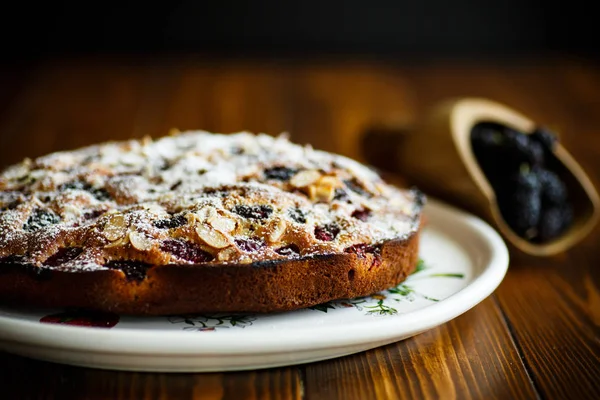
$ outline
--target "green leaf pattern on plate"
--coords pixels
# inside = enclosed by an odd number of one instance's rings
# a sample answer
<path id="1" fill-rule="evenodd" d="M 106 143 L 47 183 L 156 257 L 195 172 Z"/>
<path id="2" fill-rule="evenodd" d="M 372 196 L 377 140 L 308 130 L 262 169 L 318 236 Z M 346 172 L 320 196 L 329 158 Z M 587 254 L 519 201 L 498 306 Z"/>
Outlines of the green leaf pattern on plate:
<path id="1" fill-rule="evenodd" d="M 333 309 L 353 307 L 360 311 L 365 311 L 365 315 L 374 315 L 378 316 L 387 315 L 393 315 L 399 313 L 390 301 L 402 302 L 407 301 L 411 302 L 418 298 L 422 298 L 429 301 L 438 302 L 438 299 L 428 296 L 415 290 L 411 283 L 416 280 L 427 278 L 446 278 L 463 279 L 465 274 L 457 273 L 424 273 L 428 268 L 425 262 L 420 258 L 415 269 L 415 270 L 408 279 L 397 286 L 373 295 L 349 300 L 336 300 L 310 307 L 310 309 L 323 312 Z"/>
<path id="2" fill-rule="evenodd" d="M 219 329 L 235 327 L 240 328 L 244 328 L 251 325 L 256 319 L 256 317 L 252 315 L 236 314 L 202 314 L 200 315 L 176 315 L 168 317 L 169 322 L 176 324 L 182 324 L 186 325 L 181 329 L 188 331 L 198 331 L 202 332 L 213 331 Z"/>

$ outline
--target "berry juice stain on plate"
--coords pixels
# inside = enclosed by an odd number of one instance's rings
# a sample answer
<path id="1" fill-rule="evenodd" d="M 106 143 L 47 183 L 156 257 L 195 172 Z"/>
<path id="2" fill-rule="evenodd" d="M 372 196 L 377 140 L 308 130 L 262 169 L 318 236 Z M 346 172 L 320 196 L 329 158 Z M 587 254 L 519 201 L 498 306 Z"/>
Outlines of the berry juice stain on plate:
<path id="1" fill-rule="evenodd" d="M 68 311 L 56 313 L 44 316 L 40 320 L 41 323 L 59 324 L 75 326 L 91 327 L 110 328 L 114 327 L 119 321 L 119 316 L 112 313 L 87 311 L 83 310 L 71 310 Z"/>

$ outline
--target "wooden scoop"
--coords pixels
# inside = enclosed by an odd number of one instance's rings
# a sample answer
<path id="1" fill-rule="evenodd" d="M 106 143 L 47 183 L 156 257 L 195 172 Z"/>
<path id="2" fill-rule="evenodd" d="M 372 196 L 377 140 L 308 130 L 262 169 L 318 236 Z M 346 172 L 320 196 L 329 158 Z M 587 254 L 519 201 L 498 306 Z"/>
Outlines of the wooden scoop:
<path id="1" fill-rule="evenodd" d="M 410 128 L 392 127 L 369 131 L 363 138 L 366 160 L 375 166 L 399 173 L 426 193 L 446 199 L 472 211 L 494 225 L 511 244 L 525 253 L 537 256 L 548 256 L 567 250 L 586 236 L 598 220 L 600 204 L 598 194 L 590 180 L 580 166 L 561 144 L 557 143 L 555 153 L 560 165 L 552 169 L 563 179 L 569 192 L 569 201 L 573 204 L 574 219 L 572 225 L 559 237 L 544 243 L 533 243 L 517 235 L 504 220 L 497 204 L 495 192 L 480 167 L 472 150 L 470 137 L 473 126 L 481 122 L 495 122 L 525 133 L 532 132 L 536 124 L 525 116 L 501 104 L 489 100 L 476 98 L 461 98 L 440 104 L 418 125 Z"/>

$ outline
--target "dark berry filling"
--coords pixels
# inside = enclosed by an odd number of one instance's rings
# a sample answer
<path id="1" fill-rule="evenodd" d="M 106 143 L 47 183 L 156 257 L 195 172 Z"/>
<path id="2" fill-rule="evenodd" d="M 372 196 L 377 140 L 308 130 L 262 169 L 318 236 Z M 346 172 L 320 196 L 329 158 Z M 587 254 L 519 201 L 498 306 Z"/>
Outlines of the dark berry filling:
<path id="1" fill-rule="evenodd" d="M 176 182 L 172 185 L 171 184 L 170 190 L 175 190 L 181 186 L 183 182 L 180 180 Z"/>
<path id="2" fill-rule="evenodd" d="M 361 209 L 363 210 L 356 210 L 352 213 L 352 217 L 353 217 L 360 220 L 365 222 L 367 221 L 371 214 L 370 210 L 366 209 Z"/>
<path id="3" fill-rule="evenodd" d="M 296 222 L 303 224 L 307 222 L 306 217 L 303 211 L 298 208 L 292 208 L 289 210 L 289 214 L 290 218 Z"/>
<path id="4" fill-rule="evenodd" d="M 171 229 L 179 227 L 184 225 L 188 222 L 185 216 L 180 214 L 180 215 L 173 216 L 172 218 L 168 219 L 163 219 L 154 221 L 153 224 L 156 227 L 160 229 Z"/>
<path id="5" fill-rule="evenodd" d="M 2 207 L 0 207 L 0 211 L 11 210 L 15 209 L 19 204 L 19 202 L 18 200 L 14 200 L 7 203 Z"/>
<path id="6" fill-rule="evenodd" d="M 347 193 L 344 189 L 340 188 L 336 188 L 334 192 L 334 200 L 343 201 L 349 200 L 349 197 Z"/>
<path id="7" fill-rule="evenodd" d="M 380 249 L 379 247 L 363 243 L 359 243 L 361 244 L 357 244 L 347 247 L 344 251 L 347 253 L 355 254 L 362 258 L 364 258 L 368 253 L 378 255 L 380 254 Z"/>
<path id="8" fill-rule="evenodd" d="M 259 250 L 261 248 L 265 246 L 265 243 L 258 239 L 243 239 L 239 238 L 234 240 L 237 246 L 242 250 L 246 252 L 255 252 Z"/>
<path id="9" fill-rule="evenodd" d="M 331 241 L 335 239 L 341 230 L 336 224 L 332 223 L 323 226 L 319 226 L 315 227 L 314 233 L 316 238 L 322 241 Z"/>
<path id="10" fill-rule="evenodd" d="M 365 258 L 367 254 L 372 254 L 373 256 L 369 270 L 382 264 L 381 252 L 381 248 L 378 246 L 370 245 L 363 243 L 350 246 L 345 249 L 345 253 L 354 254 L 361 258 Z"/>
<path id="11" fill-rule="evenodd" d="M 111 195 L 110 194 L 106 189 L 102 188 L 92 189 L 92 194 L 100 201 L 107 201 L 111 199 Z"/>
<path id="12" fill-rule="evenodd" d="M 289 257 L 296 256 L 300 254 L 300 250 L 298 246 L 295 244 L 289 244 L 287 245 L 279 248 L 274 251 L 280 255 Z"/>
<path id="13" fill-rule="evenodd" d="M 170 253 L 177 257 L 190 262 L 198 263 L 207 262 L 213 260 L 213 256 L 209 253 L 203 250 L 196 245 L 187 241 L 170 239 L 162 242 L 160 246 L 162 250 Z"/>
<path id="14" fill-rule="evenodd" d="M 254 219 L 265 219 L 269 217 L 273 212 L 272 206 L 266 205 L 258 205 L 254 206 L 240 205 L 236 205 L 232 211 L 245 218 Z"/>
<path id="15" fill-rule="evenodd" d="M 110 194 L 103 188 L 95 188 L 87 182 L 83 181 L 73 181 L 61 185 L 58 189 L 59 191 L 72 190 L 79 190 L 86 191 L 92 194 L 100 201 L 105 201 L 111 198 Z"/>
<path id="16" fill-rule="evenodd" d="M 54 254 L 44 261 L 44 265 L 49 266 L 55 267 L 63 264 L 73 260 L 81 254 L 83 250 L 82 248 L 74 247 L 68 247 L 64 248 L 61 248 Z"/>
<path id="17" fill-rule="evenodd" d="M 25 258 L 24 256 L 18 255 L 11 255 L 4 257 L 0 258 L 0 265 L 24 264 Z"/>
<path id="18" fill-rule="evenodd" d="M 43 228 L 47 226 L 59 223 L 61 219 L 58 215 L 49 210 L 39 209 L 35 209 L 29 217 L 25 224 L 24 223 L 23 229 L 28 232 L 33 232 Z"/>
<path id="19" fill-rule="evenodd" d="M 151 264 L 145 263 L 140 261 L 130 260 L 113 260 L 104 265 L 106 268 L 120 270 L 126 275 L 127 279 L 137 281 L 141 281 L 145 279 L 147 271 L 151 266 Z"/>
<path id="20" fill-rule="evenodd" d="M 295 169 L 279 166 L 274 167 L 270 168 L 264 170 L 264 174 L 266 179 L 278 180 L 283 181 L 287 181 L 291 179 L 298 171 Z"/>
<path id="21" fill-rule="evenodd" d="M 92 187 L 89 183 L 82 181 L 73 181 L 71 182 L 65 183 L 59 186 L 58 189 L 59 191 L 72 190 L 77 190 L 88 191 L 93 188 Z"/>
<path id="22" fill-rule="evenodd" d="M 360 182 L 355 178 L 354 178 L 350 180 L 345 180 L 344 182 L 349 189 L 358 194 L 362 196 L 369 197 L 370 197 L 370 195 L 364 188 Z"/>
<path id="23" fill-rule="evenodd" d="M 83 214 L 83 218 L 86 220 L 94 219 L 97 218 L 102 215 L 107 211 L 104 210 L 92 210 Z"/>

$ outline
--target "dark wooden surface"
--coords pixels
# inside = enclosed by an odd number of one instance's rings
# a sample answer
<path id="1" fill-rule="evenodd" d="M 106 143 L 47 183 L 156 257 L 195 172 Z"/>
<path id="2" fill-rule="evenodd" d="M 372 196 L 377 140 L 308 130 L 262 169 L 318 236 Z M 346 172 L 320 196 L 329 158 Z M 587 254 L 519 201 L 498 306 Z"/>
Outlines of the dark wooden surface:
<path id="1" fill-rule="evenodd" d="M 208 62 L 190 59 L 159 61 L 89 59 L 46 63 L 27 70 L 0 68 L 0 167 L 22 159 L 105 140 L 165 134 L 170 127 L 228 132 L 243 130 L 276 134 L 287 130 L 295 141 L 312 143 L 315 147 L 335 151 L 362 160 L 358 137 L 368 126 L 381 122 L 411 123 L 436 102 L 451 96 L 482 96 L 506 103 L 540 122 L 559 128 L 563 143 L 580 162 L 597 186 L 600 181 L 600 67 L 583 60 L 564 59 L 480 64 L 473 62 L 409 65 L 366 62 Z M 157 374 L 103 371 L 52 364 L 0 353 L 0 385 L 4 398 L 65 399 L 69 398 L 128 399 L 206 398 L 213 399 L 375 399 L 413 398 L 504 399 L 521 398 L 600 399 L 600 335 L 600 227 L 581 244 L 564 254 L 539 260 L 512 252 L 509 272 L 498 290 L 489 298 L 457 319 L 413 338 L 367 352 L 313 364 L 250 372 L 198 374 Z"/>

